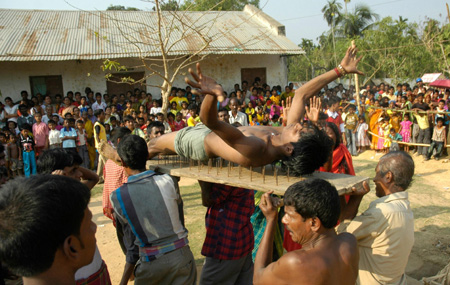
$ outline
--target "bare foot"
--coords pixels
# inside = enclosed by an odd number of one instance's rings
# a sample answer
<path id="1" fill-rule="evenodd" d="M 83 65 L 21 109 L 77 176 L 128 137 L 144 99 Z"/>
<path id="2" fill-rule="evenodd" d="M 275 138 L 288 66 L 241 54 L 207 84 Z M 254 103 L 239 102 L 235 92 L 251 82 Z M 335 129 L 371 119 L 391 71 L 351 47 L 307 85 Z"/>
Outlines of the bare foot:
<path id="1" fill-rule="evenodd" d="M 117 165 L 122 166 L 120 158 L 118 155 L 117 151 L 110 145 L 105 141 L 103 140 L 99 143 L 98 148 L 98 152 L 107 159 L 110 159 L 114 161 Z"/>

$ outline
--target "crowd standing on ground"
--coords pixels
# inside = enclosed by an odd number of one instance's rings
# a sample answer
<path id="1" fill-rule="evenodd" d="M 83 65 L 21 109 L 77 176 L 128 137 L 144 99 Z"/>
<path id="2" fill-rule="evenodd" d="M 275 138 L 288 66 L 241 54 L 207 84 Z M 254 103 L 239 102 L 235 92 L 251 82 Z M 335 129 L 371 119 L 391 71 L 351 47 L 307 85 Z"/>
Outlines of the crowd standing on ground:
<path id="1" fill-rule="evenodd" d="M 77 280 L 77 284 L 110 284 L 108 270 L 92 240 L 95 230 L 87 205 L 91 188 L 98 182 L 104 183 L 103 208 L 104 215 L 113 220 L 126 263 L 120 284 L 134 279 L 136 284 L 195 284 L 197 275 L 184 220 L 183 204 L 176 179 L 146 169 L 147 158 L 155 156 L 155 142 L 169 138 L 176 154 L 178 134 L 207 129 L 204 145 L 223 140 L 247 160 L 256 154 L 233 140 L 259 143 L 261 132 L 248 133 L 246 126 L 268 126 L 270 143 L 268 149 L 281 151 L 268 153 L 272 162 L 284 157 L 298 155 L 308 142 L 305 138 L 320 138 L 319 148 L 326 148 L 318 166 L 306 156 L 302 156 L 313 169 L 302 168 L 300 174 L 310 173 L 322 165 L 321 171 L 355 175 L 351 158 L 369 147 L 386 154 L 377 165 L 375 181 L 377 198 L 363 215 L 356 216 L 362 197 L 370 190 L 366 183 L 363 189 L 356 189 L 347 197 L 339 197 L 334 187 L 326 181 L 310 179 L 294 184 L 287 190 L 283 208 L 276 208 L 279 200 L 273 194 L 215 184 L 201 183 L 203 205 L 208 207 L 206 221 L 207 235 L 201 253 L 207 257 L 199 283 L 275 284 L 279 283 L 326 284 L 333 280 L 340 284 L 383 282 L 391 284 L 404 284 L 406 263 L 414 241 L 414 224 L 406 190 L 410 186 L 415 164 L 407 152 L 399 152 L 400 147 L 410 150 L 398 142 L 432 143 L 430 147 L 420 146 L 413 149 L 427 160 L 433 155 L 437 160 L 446 144 L 448 120 L 445 113 L 449 91 L 425 89 L 420 82 L 412 90 L 406 84 L 398 86 L 396 93 L 389 85 L 367 86 L 361 93 L 361 109 L 356 106 L 353 86 L 346 91 L 341 84 L 330 90 L 327 84 L 348 73 L 358 73 L 356 50 L 350 47 L 339 67 L 316 78 L 294 91 L 293 86 L 269 86 L 256 77 L 252 85 L 245 81 L 226 94 L 212 78 L 190 71 L 196 82 L 188 80 L 190 87 L 172 89 L 169 97 L 170 107 L 166 116 L 162 113 L 161 102 L 153 99 L 151 94 L 138 89 L 120 95 L 95 93 L 88 87 L 84 96 L 79 92 L 68 92 L 66 97 L 34 95 L 30 100 L 26 91 L 21 92 L 22 101 L 16 103 L 8 96 L 1 108 L 2 131 L 0 135 L 7 168 L 2 177 L 14 178 L 0 190 L 0 258 L 27 282 L 39 280 L 49 284 L 56 280 Z M 29 235 L 15 229 L 22 215 L 52 212 L 53 207 L 67 220 L 25 219 L 24 228 L 43 228 Z M 71 203 L 61 202 L 74 193 L 62 190 L 66 184 L 84 188 L 76 197 L 81 203 L 73 210 Z M 201 160 L 210 156 L 226 156 L 218 151 L 203 148 L 199 151 Z M 105 143 L 115 150 L 115 154 L 103 156 L 102 147 Z M 54 239 L 42 236 L 49 228 L 53 225 Z M 34 262 L 24 264 L 23 256 L 34 256 Z M 48 198 L 48 191 L 56 191 L 54 200 Z M 32 245 L 35 241 L 49 246 L 40 248 Z M 61 223 L 67 225 L 63 232 L 58 232 Z M 183 153 L 187 156 L 199 154 L 195 151 Z M 22 248 L 17 247 L 14 240 L 21 240 Z M 45 263 L 40 265 L 39 258 L 45 255 Z M 26 203 L 36 194 L 35 203 Z M 259 204 L 261 211 L 255 211 L 255 204 Z M 12 210 L 21 214 L 9 215 Z"/>

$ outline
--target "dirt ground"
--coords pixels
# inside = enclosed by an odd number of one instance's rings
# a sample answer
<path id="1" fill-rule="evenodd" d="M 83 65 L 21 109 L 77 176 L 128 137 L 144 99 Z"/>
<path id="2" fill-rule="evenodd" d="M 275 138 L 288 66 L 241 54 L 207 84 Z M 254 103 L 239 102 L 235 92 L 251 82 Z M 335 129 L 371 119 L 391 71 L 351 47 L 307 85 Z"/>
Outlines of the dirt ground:
<path id="1" fill-rule="evenodd" d="M 432 160 L 424 162 L 422 157 L 414 157 L 416 166 L 413 184 L 408 191 L 415 218 L 415 242 L 406 271 L 410 277 L 409 284 L 414 284 L 414 278 L 419 280 L 423 277 L 432 276 L 449 263 L 450 251 L 450 172 L 446 157 L 438 161 Z M 116 239 L 115 229 L 109 219 L 103 216 L 102 209 L 102 197 L 100 195 L 92 199 L 90 206 L 94 220 L 97 224 L 97 243 L 103 258 L 108 266 L 113 285 L 119 283 L 125 262 L 125 258 Z M 200 251 L 204 236 L 204 219 L 205 209 L 201 205 L 199 189 L 196 185 L 196 180 L 188 179 L 181 179 L 180 184 L 185 206 L 185 215 L 192 250 L 199 270 L 203 261 Z M 356 175 L 374 178 L 374 169 L 381 155 L 371 151 L 367 151 L 354 159 Z M 364 199 L 359 211 L 366 209 L 371 201 L 375 199 L 374 191 L 371 191 Z M 372 182 L 370 189 L 374 189 Z"/>

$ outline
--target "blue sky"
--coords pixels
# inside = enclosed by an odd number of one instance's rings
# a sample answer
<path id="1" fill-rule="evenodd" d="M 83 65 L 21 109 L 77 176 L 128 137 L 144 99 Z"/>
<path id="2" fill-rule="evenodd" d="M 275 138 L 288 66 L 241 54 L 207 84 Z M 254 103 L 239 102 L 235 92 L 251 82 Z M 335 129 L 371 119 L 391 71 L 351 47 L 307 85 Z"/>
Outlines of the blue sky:
<path id="1" fill-rule="evenodd" d="M 329 29 L 325 21 L 321 12 L 322 7 L 326 4 L 326 0 L 260 0 L 260 6 L 263 11 L 286 26 L 287 37 L 297 44 L 304 38 L 316 40 L 318 36 Z M 417 22 L 422 23 L 427 17 L 436 19 L 442 22 L 446 21 L 448 23 L 446 8 L 444 0 L 430 0 L 426 1 L 420 0 L 351 0 L 347 7 L 349 12 L 358 4 L 363 3 L 369 5 L 373 11 L 383 17 L 390 16 L 396 19 L 400 15 L 404 18 Z M 66 10 L 82 9 L 85 10 L 105 10 L 110 4 L 136 7 L 143 10 L 151 10 L 153 5 L 149 2 L 136 0 L 78 0 L 74 1 L 70 0 L 65 1 L 63 0 L 18 0 L 12 1 L 0 0 L 0 8 L 17 9 L 43 9 Z M 344 0 L 339 0 L 342 4 Z"/>

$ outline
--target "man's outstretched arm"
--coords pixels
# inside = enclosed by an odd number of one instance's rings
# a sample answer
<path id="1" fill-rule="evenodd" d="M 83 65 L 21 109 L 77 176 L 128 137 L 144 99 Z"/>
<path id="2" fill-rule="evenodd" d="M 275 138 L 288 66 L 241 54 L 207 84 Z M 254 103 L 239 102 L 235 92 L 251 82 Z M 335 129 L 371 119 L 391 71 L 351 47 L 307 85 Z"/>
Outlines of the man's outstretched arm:
<path id="1" fill-rule="evenodd" d="M 295 94 L 289 114 L 287 120 L 287 124 L 291 124 L 295 123 L 300 122 L 304 115 L 305 110 L 305 106 L 309 99 L 320 91 L 324 86 L 338 78 L 338 74 L 333 70 L 332 70 L 314 78 L 295 91 Z M 349 47 L 344 58 L 342 60 L 340 64 L 345 70 L 348 73 L 353 73 L 364 74 L 357 69 L 357 65 L 361 59 L 356 57 L 357 49 L 354 47 Z"/>
<path id="2" fill-rule="evenodd" d="M 188 70 L 196 82 L 194 82 L 186 78 L 186 83 L 195 88 L 196 88 L 193 93 L 206 95 L 202 103 L 200 114 L 200 118 L 203 123 L 229 145 L 245 156 L 249 157 L 254 150 L 263 147 L 263 141 L 254 137 L 247 137 L 237 128 L 227 123 L 218 120 L 217 103 L 219 99 L 223 98 L 223 88 L 213 79 L 201 73 L 200 65 L 197 62 L 197 74 L 190 69 Z M 219 156 L 221 154 L 215 154 Z"/>

